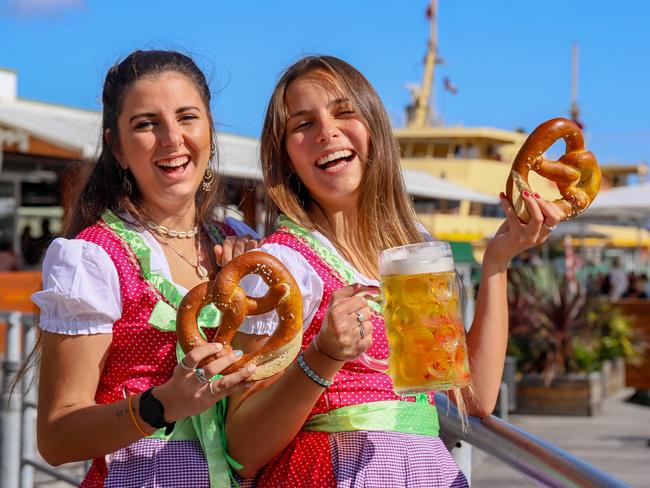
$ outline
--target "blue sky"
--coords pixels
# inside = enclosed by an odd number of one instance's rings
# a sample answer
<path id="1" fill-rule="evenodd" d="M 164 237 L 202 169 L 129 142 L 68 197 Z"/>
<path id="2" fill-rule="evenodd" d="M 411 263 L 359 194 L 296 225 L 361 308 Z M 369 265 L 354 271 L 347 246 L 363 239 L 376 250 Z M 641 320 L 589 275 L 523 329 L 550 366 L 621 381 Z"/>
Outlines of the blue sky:
<path id="1" fill-rule="evenodd" d="M 258 137 L 267 99 L 280 71 L 302 54 L 325 53 L 342 57 L 360 69 L 376 87 L 397 127 L 404 123 L 403 108 L 410 98 L 405 83 L 420 81 L 429 28 L 424 14 L 428 0 L 283 0 L 196 0 L 176 1 L 156 0 L 0 0 L 0 66 L 18 70 L 20 97 L 98 110 L 101 83 L 107 67 L 136 48 L 179 49 L 193 55 L 212 80 L 215 119 L 221 131 Z M 650 160 L 650 55 L 650 2 L 635 0 L 616 2 L 600 0 L 549 0 L 545 2 L 493 0 L 439 0 L 438 25 L 439 55 L 446 61 L 436 69 L 436 106 L 445 123 L 531 129 L 548 118 L 567 114 L 570 102 L 571 43 L 580 43 L 579 102 L 589 145 L 602 163 L 635 163 Z M 441 90 L 444 76 L 459 88 L 454 96 Z"/>

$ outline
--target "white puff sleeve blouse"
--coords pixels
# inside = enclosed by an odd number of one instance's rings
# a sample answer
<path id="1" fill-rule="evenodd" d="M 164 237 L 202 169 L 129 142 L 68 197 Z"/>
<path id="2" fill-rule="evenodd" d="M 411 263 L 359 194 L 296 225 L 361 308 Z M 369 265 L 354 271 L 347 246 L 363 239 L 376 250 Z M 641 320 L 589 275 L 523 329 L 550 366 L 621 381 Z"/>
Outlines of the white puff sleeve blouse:
<path id="1" fill-rule="evenodd" d="M 119 280 L 117 271 L 113 262 L 104 249 L 94 243 L 79 239 L 56 238 L 47 250 L 42 267 L 43 290 L 32 294 L 32 300 L 41 309 L 40 326 L 44 331 L 67 335 L 112 333 L 112 325 L 122 316 L 122 306 Z M 146 230 L 133 227 L 139 233 L 151 250 L 150 259 L 151 271 L 162 275 L 176 286 L 181 294 L 187 293 L 187 289 L 173 282 L 170 270 L 160 243 Z M 237 221 L 237 227 L 233 226 L 233 220 L 226 220 L 238 235 L 247 234 L 258 238 L 257 234 L 245 224 Z M 128 216 L 121 216 L 128 220 Z"/>

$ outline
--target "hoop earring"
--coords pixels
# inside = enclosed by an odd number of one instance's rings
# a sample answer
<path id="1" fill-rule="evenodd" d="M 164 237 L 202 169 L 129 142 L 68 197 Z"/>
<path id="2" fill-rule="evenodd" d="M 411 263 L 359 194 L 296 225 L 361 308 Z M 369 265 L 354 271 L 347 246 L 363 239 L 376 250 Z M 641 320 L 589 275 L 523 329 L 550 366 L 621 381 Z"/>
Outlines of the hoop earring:
<path id="1" fill-rule="evenodd" d="M 131 196 L 132 192 L 132 185 L 129 178 L 128 174 L 128 170 L 125 170 L 120 168 L 122 173 L 122 189 L 124 193 L 128 196 Z"/>
<path id="2" fill-rule="evenodd" d="M 214 172 L 210 166 L 208 166 L 204 174 L 201 186 L 203 191 L 205 192 L 209 192 L 212 188 L 213 183 L 215 178 L 215 176 Z"/>

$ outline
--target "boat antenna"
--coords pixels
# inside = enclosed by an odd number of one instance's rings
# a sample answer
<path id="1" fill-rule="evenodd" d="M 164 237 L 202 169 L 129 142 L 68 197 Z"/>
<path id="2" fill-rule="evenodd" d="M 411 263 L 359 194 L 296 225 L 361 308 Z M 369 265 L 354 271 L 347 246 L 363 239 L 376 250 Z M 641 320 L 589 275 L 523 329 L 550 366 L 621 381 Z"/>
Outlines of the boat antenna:
<path id="1" fill-rule="evenodd" d="M 579 118 L 580 112 L 577 101 L 578 93 L 578 69 L 579 47 L 578 43 L 574 42 L 572 46 L 572 64 L 571 87 L 571 98 L 570 115 L 572 120 L 582 129 L 583 125 Z"/>

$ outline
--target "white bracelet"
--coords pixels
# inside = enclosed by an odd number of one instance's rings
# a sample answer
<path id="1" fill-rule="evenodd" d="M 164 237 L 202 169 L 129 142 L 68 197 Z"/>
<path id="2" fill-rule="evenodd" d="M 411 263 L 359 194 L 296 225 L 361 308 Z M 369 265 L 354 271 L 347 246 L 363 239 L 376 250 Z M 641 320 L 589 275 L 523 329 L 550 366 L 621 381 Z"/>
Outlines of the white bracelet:
<path id="1" fill-rule="evenodd" d="M 315 336 L 312 341 L 315 350 L 319 353 L 335 361 L 340 362 L 346 362 L 346 360 L 337 358 L 324 351 L 321 351 L 318 347 L 317 342 L 320 332 L 320 330 Z"/>

